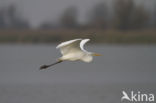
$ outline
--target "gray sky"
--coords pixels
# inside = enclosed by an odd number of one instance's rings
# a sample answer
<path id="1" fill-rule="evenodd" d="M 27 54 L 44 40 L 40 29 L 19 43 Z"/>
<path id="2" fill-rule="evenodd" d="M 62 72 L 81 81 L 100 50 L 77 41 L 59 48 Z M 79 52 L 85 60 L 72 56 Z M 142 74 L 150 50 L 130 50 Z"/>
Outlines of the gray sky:
<path id="1" fill-rule="evenodd" d="M 86 14 L 93 6 L 94 5 L 100 1 L 112 1 L 110 0 L 0 0 L 0 6 L 4 6 L 9 4 L 13 2 L 17 3 L 17 4 L 20 9 L 20 10 L 25 18 L 29 20 L 33 27 L 35 27 L 37 26 L 44 21 L 54 20 L 52 21 L 55 22 L 60 18 L 58 18 L 61 14 L 65 8 L 66 8 L 73 5 L 78 7 L 79 13 L 79 21 L 81 22 L 85 21 Z M 149 5 L 153 4 L 149 1 L 156 1 L 154 0 L 136 0 L 139 1 L 144 1 Z"/>

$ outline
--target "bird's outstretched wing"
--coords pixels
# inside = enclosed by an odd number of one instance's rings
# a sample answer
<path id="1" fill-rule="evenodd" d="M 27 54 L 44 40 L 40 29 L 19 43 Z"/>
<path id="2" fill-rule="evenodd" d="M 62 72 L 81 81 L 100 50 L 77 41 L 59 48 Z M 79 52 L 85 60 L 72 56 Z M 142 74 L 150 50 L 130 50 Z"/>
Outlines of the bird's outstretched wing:
<path id="1" fill-rule="evenodd" d="M 82 51 L 87 52 L 84 48 L 84 45 L 89 41 L 91 40 L 89 39 L 83 39 L 80 43 L 80 47 Z"/>
<path id="2" fill-rule="evenodd" d="M 62 54 L 63 55 L 73 52 L 83 52 L 81 51 L 86 52 L 87 52 L 84 48 L 85 43 L 86 43 L 91 39 L 76 39 L 68 41 L 67 41 L 60 44 L 55 48 L 59 48 Z"/>
<path id="3" fill-rule="evenodd" d="M 60 44 L 55 48 L 60 49 L 62 55 L 68 54 L 70 52 L 76 51 L 80 51 L 81 50 L 80 45 L 80 43 L 82 39 L 76 39 L 68 41 L 67 41 Z"/>

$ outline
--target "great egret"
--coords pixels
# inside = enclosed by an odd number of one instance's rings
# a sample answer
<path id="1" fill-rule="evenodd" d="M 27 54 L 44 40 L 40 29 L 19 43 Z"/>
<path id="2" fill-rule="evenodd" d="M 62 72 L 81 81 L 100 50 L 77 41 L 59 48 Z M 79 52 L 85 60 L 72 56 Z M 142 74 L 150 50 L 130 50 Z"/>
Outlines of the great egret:
<path id="1" fill-rule="evenodd" d="M 45 69 L 56 64 L 60 63 L 64 61 L 75 61 L 80 60 L 84 62 L 91 62 L 93 58 L 93 56 L 100 56 L 100 54 L 95 53 L 86 51 L 84 48 L 84 45 L 91 39 L 73 39 L 75 40 L 70 40 L 62 43 L 57 46 L 56 48 L 61 50 L 60 51 L 62 55 L 62 57 L 61 57 L 57 60 L 58 61 L 54 63 L 49 65 L 43 65 L 39 68 L 42 69 L 40 70 Z"/>

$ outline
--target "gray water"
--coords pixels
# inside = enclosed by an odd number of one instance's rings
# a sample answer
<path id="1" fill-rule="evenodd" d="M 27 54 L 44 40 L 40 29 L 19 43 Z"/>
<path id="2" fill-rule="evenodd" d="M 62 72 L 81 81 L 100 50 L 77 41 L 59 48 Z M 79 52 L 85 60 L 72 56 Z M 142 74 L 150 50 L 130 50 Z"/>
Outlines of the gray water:
<path id="1" fill-rule="evenodd" d="M 144 93 L 156 93 L 156 46 L 136 45 L 92 45 L 87 47 L 87 50 L 95 52 L 102 54 L 102 57 L 95 57 L 92 63 L 74 62 L 64 62 L 60 64 L 54 66 L 46 70 L 39 71 L 40 65 L 53 63 L 57 58 L 61 56 L 58 50 L 55 49 L 56 44 L 50 45 L 19 45 L 1 44 L 0 47 L 0 103 L 63 103 L 121 103 L 122 89 L 128 92 L 132 91 L 140 91 Z"/>

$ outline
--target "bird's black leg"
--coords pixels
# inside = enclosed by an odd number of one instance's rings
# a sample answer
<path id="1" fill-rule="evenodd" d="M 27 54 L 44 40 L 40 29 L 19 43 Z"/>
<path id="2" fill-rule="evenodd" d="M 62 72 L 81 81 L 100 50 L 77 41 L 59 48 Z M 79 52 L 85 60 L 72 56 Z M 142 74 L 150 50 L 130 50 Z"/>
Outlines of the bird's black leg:
<path id="1" fill-rule="evenodd" d="M 49 65 L 42 65 L 40 68 L 40 70 L 47 69 L 47 68 L 57 64 L 63 62 L 62 60 L 58 60 L 58 61 Z"/>

